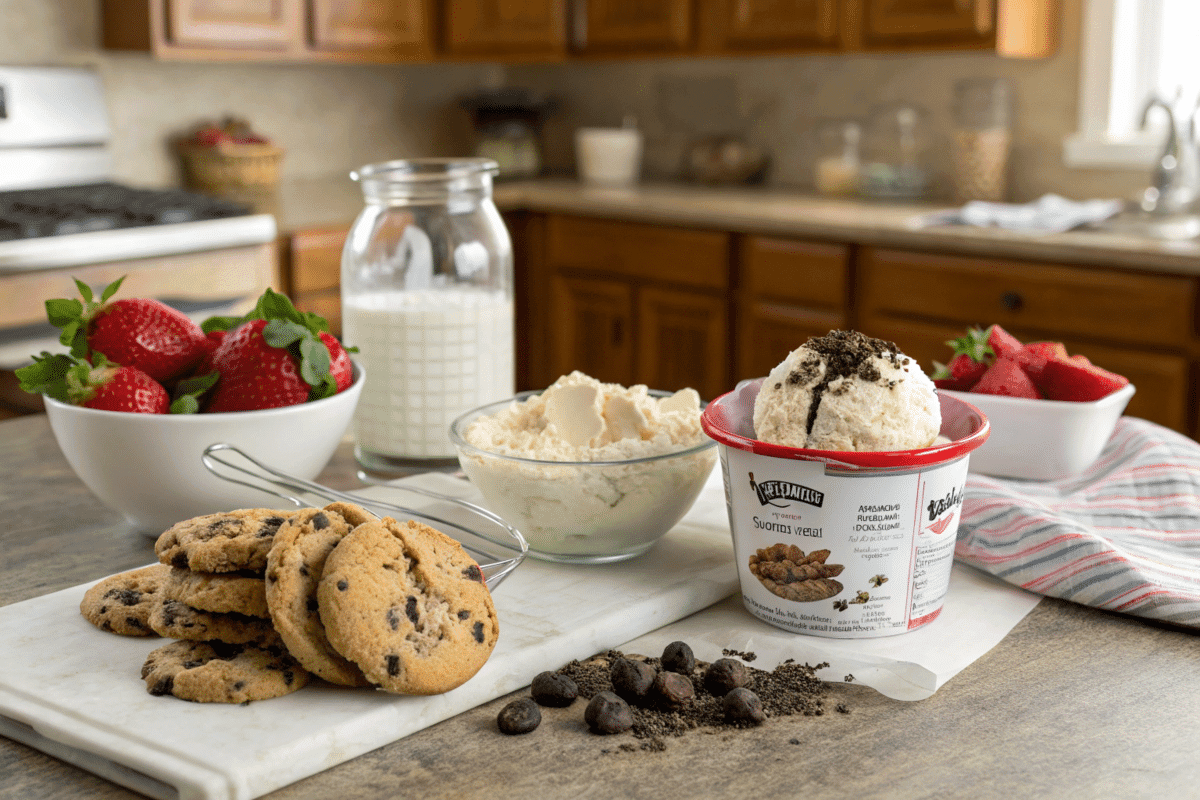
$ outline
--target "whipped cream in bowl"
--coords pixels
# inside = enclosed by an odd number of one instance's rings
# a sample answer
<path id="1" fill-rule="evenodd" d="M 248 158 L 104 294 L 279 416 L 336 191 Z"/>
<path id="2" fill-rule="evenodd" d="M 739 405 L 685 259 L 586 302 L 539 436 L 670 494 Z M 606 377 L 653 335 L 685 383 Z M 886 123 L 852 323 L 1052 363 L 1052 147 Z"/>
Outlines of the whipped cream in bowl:
<path id="1" fill-rule="evenodd" d="M 692 388 L 672 393 L 600 382 L 578 371 L 564 376 L 542 392 L 525 392 L 511 399 L 473 409 L 454 421 L 449 432 L 463 470 L 484 497 L 485 504 L 526 536 L 532 557 L 567 563 L 606 563 L 635 557 L 648 550 L 681 519 L 692 506 L 717 461 L 716 443 L 701 430 L 701 399 Z"/>

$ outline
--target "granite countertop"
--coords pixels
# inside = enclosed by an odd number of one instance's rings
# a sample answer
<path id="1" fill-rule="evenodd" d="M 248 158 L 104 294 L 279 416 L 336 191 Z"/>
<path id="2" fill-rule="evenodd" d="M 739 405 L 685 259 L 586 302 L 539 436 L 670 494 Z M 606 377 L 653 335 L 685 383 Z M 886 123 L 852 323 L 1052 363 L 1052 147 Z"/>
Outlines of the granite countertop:
<path id="1" fill-rule="evenodd" d="M 494 197 L 499 208 L 589 215 L 632 221 L 794 237 L 980 256 L 1036 260 L 1200 275 L 1200 240 L 1170 241 L 1100 230 L 1081 230 L 1058 234 L 1036 235 L 965 226 L 914 227 L 912 218 L 947 206 L 828 198 L 791 190 L 750 187 L 725 188 L 673 183 L 650 183 L 627 189 L 592 188 L 572 179 L 548 179 L 497 183 Z M 276 214 L 281 232 L 293 232 L 304 228 L 349 225 L 363 205 L 357 185 L 345 177 L 292 182 L 281 187 Z"/>

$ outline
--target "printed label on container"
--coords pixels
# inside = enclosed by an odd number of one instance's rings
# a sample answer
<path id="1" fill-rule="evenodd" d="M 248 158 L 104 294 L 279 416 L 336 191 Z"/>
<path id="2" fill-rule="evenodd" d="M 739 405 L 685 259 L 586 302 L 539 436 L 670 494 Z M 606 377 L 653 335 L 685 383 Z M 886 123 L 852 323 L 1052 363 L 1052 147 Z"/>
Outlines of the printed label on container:
<path id="1" fill-rule="evenodd" d="M 840 638 L 876 637 L 898 634 L 932 621 L 940 612 L 948 586 L 968 464 L 967 458 L 907 472 L 845 471 L 817 462 L 773 458 L 722 446 L 721 461 L 743 600 L 749 612 L 773 625 L 798 632 Z"/>

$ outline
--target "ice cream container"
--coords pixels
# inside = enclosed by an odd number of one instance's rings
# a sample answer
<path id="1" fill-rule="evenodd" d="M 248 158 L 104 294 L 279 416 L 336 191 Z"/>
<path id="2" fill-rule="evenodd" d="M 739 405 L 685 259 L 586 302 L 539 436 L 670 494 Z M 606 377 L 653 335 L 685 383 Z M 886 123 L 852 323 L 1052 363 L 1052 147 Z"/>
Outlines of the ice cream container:
<path id="1" fill-rule="evenodd" d="M 704 432 L 717 441 L 743 602 L 749 613 L 779 628 L 799 633 L 836 638 L 869 638 L 900 634 L 931 622 L 940 614 L 948 587 L 970 453 L 987 439 L 991 427 L 984 413 L 963 400 L 939 394 L 942 422 L 938 443 L 922 449 L 880 452 L 847 452 L 804 449 L 764 443 L 753 438 L 753 404 L 763 379 L 748 381 L 709 404 L 700 418 Z"/>

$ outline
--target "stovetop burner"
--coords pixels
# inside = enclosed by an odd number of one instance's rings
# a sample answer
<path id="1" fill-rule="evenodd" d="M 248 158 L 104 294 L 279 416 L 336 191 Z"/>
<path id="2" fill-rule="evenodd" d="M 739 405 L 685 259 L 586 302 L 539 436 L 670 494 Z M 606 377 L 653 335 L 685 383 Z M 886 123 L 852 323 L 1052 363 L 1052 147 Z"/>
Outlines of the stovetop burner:
<path id="1" fill-rule="evenodd" d="M 0 192 L 0 241 L 53 236 L 122 228 L 131 228 L 242 216 L 251 213 L 251 209 L 233 202 L 181 190 L 136 189 L 108 182 L 83 185 Z"/>

